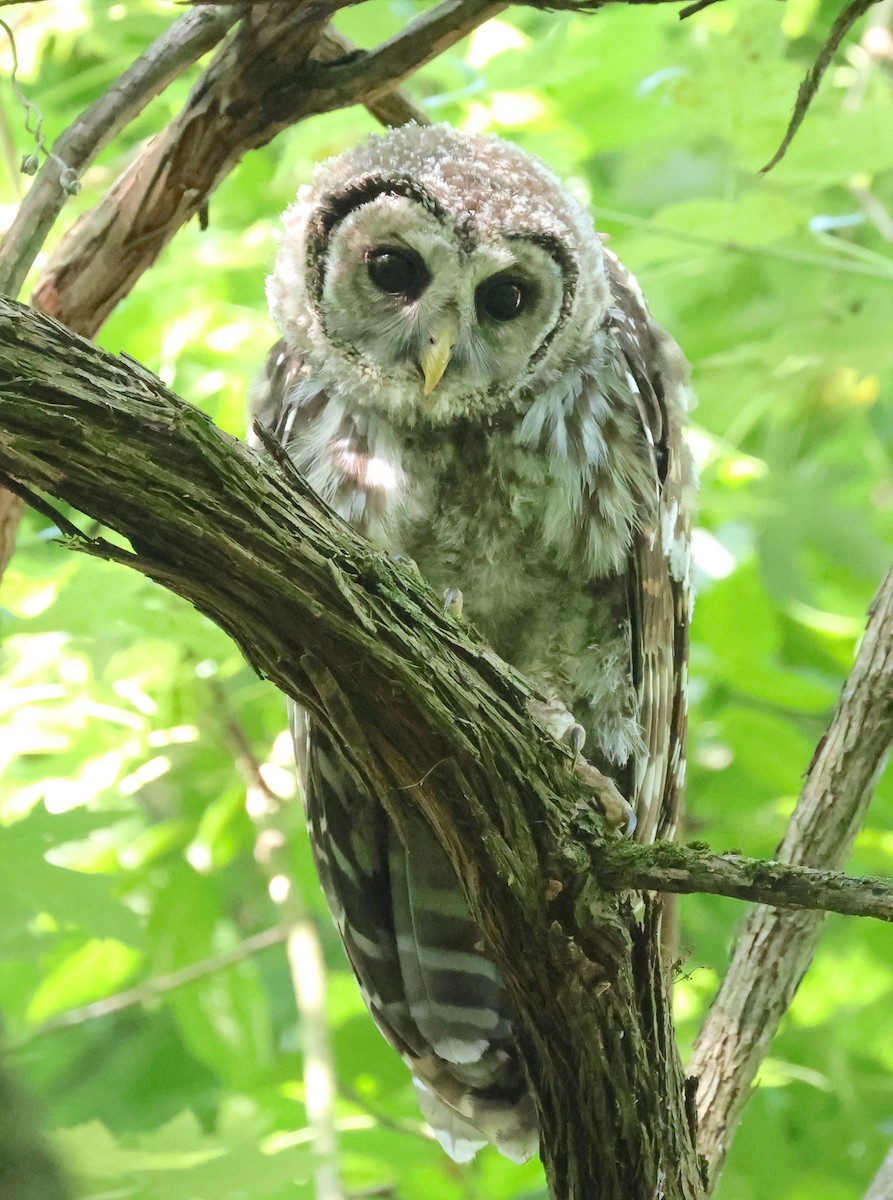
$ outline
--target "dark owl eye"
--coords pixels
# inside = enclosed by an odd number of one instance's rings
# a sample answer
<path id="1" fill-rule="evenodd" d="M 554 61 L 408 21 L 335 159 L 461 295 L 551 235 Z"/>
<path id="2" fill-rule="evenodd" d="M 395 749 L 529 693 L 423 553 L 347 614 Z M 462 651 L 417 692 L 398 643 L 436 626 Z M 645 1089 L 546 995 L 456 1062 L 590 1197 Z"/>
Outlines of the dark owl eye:
<path id="1" fill-rule="evenodd" d="M 431 279 L 421 257 L 413 250 L 404 248 L 383 246 L 371 250 L 365 255 L 369 277 L 374 286 L 384 293 L 404 298 L 409 301 L 417 300 Z"/>
<path id="2" fill-rule="evenodd" d="M 494 278 L 481 284 L 476 291 L 476 305 L 479 317 L 485 317 L 498 322 L 506 322 L 517 318 L 527 308 L 532 297 L 531 288 L 525 281 L 515 278 L 502 276 Z"/>

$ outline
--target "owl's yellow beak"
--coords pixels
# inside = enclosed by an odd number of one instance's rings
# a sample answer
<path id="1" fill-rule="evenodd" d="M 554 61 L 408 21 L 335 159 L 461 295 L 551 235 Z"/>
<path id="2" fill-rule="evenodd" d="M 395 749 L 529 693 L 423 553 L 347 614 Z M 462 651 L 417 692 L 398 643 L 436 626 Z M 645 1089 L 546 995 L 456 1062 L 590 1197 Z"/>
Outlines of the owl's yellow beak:
<path id="1" fill-rule="evenodd" d="M 432 338 L 430 346 L 421 354 L 419 361 L 424 379 L 423 393 L 426 397 L 437 387 L 448 365 L 456 339 L 456 329 L 451 325 L 442 327 Z"/>

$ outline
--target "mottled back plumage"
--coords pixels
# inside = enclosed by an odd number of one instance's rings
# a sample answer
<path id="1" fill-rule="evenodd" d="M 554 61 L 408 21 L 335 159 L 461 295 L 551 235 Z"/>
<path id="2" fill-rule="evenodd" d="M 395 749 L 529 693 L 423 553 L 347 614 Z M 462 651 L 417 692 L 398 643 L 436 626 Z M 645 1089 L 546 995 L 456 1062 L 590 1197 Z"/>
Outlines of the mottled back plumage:
<path id="1" fill-rule="evenodd" d="M 689 611 L 688 530 L 693 491 L 680 428 L 687 390 L 685 364 L 674 342 L 653 323 L 635 282 L 601 243 L 587 214 L 544 166 L 509 143 L 439 127 L 408 126 L 369 141 L 322 165 L 289 212 L 268 294 L 281 334 L 254 394 L 254 414 L 276 434 L 319 495 L 382 549 L 409 555 L 436 589 L 461 588 L 465 613 L 496 651 L 539 684 L 554 733 L 574 721 L 585 731 L 585 754 L 635 806 L 640 839 L 672 835 L 684 777 L 685 695 Z M 321 880 L 364 997 L 379 1027 L 412 1068 L 423 1112 L 447 1150 L 461 1161 L 489 1140 L 510 1157 L 524 1160 L 537 1146 L 535 1111 L 516 1047 L 503 980 L 489 958 L 451 868 L 430 828 L 418 817 L 395 830 L 375 796 L 364 794 L 342 766 L 343 756 L 295 709 L 295 738 L 314 852 Z"/>

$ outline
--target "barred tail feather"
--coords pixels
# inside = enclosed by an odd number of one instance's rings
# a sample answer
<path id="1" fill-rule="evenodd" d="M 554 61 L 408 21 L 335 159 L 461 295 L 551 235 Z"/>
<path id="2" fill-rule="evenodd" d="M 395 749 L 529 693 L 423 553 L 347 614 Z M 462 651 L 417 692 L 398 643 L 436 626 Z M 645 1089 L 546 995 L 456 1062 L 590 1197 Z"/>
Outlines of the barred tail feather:
<path id="1" fill-rule="evenodd" d="M 412 814 L 402 824 L 399 840 L 392 830 L 389 857 L 395 935 L 409 1010 L 426 1040 L 438 1056 L 457 1065 L 478 1063 L 490 1047 L 510 1037 L 504 983 L 499 972 L 479 948 L 480 936 L 447 858 L 428 825 Z M 477 1071 L 459 1072 L 472 1083 Z"/>
<path id="2" fill-rule="evenodd" d="M 458 1099 L 459 1108 L 455 1107 L 414 1074 L 413 1080 L 420 1109 L 438 1141 L 450 1157 L 459 1163 L 470 1161 L 479 1149 L 490 1143 L 504 1156 L 517 1163 L 524 1163 L 537 1152 L 539 1144 L 538 1128 L 532 1098 L 525 1087 L 516 1100 L 500 1100 L 468 1092 Z"/>

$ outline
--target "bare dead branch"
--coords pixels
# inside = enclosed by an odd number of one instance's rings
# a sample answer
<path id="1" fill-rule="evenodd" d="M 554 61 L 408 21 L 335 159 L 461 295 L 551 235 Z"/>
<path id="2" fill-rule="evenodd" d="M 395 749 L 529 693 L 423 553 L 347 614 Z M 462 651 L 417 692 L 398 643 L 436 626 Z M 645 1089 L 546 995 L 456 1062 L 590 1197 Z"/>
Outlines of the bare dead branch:
<path id="1" fill-rule="evenodd" d="M 717 854 L 705 847 L 659 842 L 647 847 L 629 843 L 609 843 L 596 854 L 600 885 L 608 890 L 654 890 L 663 893 L 689 894 L 698 892 L 726 896 L 781 908 L 799 908 L 834 912 L 846 915 L 871 917 L 893 923 L 893 880 L 876 877 L 855 877 L 841 873 L 746 857 L 738 854 Z"/>
<path id="2" fill-rule="evenodd" d="M 689 1069 L 698 1079 L 699 1149 L 708 1162 L 711 1181 L 717 1177 L 750 1094 L 755 1073 L 811 961 L 822 932 L 824 916 L 813 912 L 785 912 L 759 907 L 752 910 L 734 948 L 730 965 L 695 1047 Z M 830 725 L 812 760 L 801 795 L 777 854 L 780 862 L 834 870 L 845 862 L 862 821 L 893 736 L 893 570 L 877 592 L 858 657 L 845 686 Z"/>

